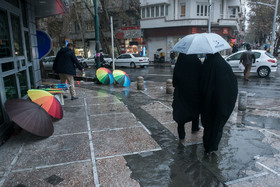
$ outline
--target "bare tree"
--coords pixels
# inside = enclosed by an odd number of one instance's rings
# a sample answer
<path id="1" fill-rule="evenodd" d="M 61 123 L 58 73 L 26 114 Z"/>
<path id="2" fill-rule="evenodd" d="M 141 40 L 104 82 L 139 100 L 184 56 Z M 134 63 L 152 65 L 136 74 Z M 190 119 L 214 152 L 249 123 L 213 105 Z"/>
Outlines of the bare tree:
<path id="1" fill-rule="evenodd" d="M 273 23 L 274 9 L 270 7 L 263 5 L 258 4 L 256 3 L 260 1 L 255 0 L 251 0 L 247 3 L 250 7 L 250 11 L 249 18 L 248 23 L 249 21 L 249 30 L 248 34 L 252 36 L 252 35 L 256 36 L 253 38 L 254 42 L 258 42 L 261 44 L 265 43 L 265 42 L 267 38 L 271 38 L 272 26 Z M 279 30 L 276 30 L 276 36 L 275 49 L 278 49 L 280 43 L 279 42 Z M 261 2 L 274 5 L 275 1 L 268 0 L 264 0 Z M 275 50 L 273 55 L 276 55 L 277 50 Z"/>

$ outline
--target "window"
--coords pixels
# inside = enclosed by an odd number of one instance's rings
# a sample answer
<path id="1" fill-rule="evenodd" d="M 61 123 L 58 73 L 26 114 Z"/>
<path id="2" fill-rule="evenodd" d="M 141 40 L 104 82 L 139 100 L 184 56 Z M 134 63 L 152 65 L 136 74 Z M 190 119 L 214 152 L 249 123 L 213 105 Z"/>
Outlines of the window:
<path id="1" fill-rule="evenodd" d="M 142 18 L 145 18 L 145 8 L 142 8 Z"/>
<path id="2" fill-rule="evenodd" d="M 28 28 L 27 19 L 27 14 L 26 9 L 27 11 L 26 2 L 25 0 L 21 0 L 22 8 L 21 7 L 22 13 L 23 23 L 24 27 Z"/>
<path id="3" fill-rule="evenodd" d="M 164 5 L 161 5 L 160 8 L 160 16 L 164 16 Z"/>
<path id="4" fill-rule="evenodd" d="M 3 78 L 4 82 L 6 97 L 7 99 L 18 98 L 18 94 L 17 90 L 16 81 L 15 75 L 11 75 Z"/>
<path id="5" fill-rule="evenodd" d="M 27 58 L 30 63 L 31 61 L 31 52 L 29 38 L 29 34 L 26 30 L 24 33 L 25 37 L 26 50 L 27 54 Z"/>
<path id="6" fill-rule="evenodd" d="M 159 17 L 159 6 L 156 6 L 156 17 Z"/>
<path id="7" fill-rule="evenodd" d="M 151 7 L 151 17 L 154 17 L 154 7 Z"/>
<path id="8" fill-rule="evenodd" d="M 208 15 L 209 13 L 209 9 L 208 5 L 204 4 L 198 4 L 197 7 L 197 16 L 203 17 L 210 16 Z"/>
<path id="9" fill-rule="evenodd" d="M 150 16 L 150 7 L 147 7 L 147 18 L 151 17 Z"/>
<path id="10" fill-rule="evenodd" d="M 21 97 L 24 97 L 27 93 L 28 88 L 27 81 L 26 71 L 22 71 L 18 73 L 18 75 L 20 86 Z"/>
<path id="11" fill-rule="evenodd" d="M 2 105 L 0 105 L 0 123 L 1 125 L 4 121 L 4 119 L 2 109 Z M 1 99 L 0 102 L 1 104 Z"/>
<path id="12" fill-rule="evenodd" d="M 235 60 L 240 60 L 240 58 L 242 54 L 243 53 L 238 53 L 238 54 L 231 56 L 228 60 L 228 61 Z"/>
<path id="13" fill-rule="evenodd" d="M 15 69 L 14 68 L 14 62 L 6 62 L 8 63 L 3 63 L 2 66 L 2 71 L 5 72 L 11 70 Z"/>
<path id="14" fill-rule="evenodd" d="M 19 8 L 19 5 L 18 0 L 5 0 L 5 1 L 18 8 Z"/>
<path id="15" fill-rule="evenodd" d="M 7 12 L 6 12 L 1 9 L 0 10 L 0 58 L 7 57 L 11 56 L 11 46 L 10 41 L 9 28 L 8 21 Z"/>
<path id="16" fill-rule="evenodd" d="M 166 4 L 165 10 L 165 14 L 167 17 L 168 13 L 168 6 Z"/>
<path id="17" fill-rule="evenodd" d="M 230 8 L 230 16 L 231 18 L 235 18 L 236 16 L 236 8 Z"/>
<path id="18" fill-rule="evenodd" d="M 93 31 L 94 30 L 93 23 L 94 22 L 88 22 L 87 24 L 86 22 L 86 27 L 87 31 Z"/>
<path id="19" fill-rule="evenodd" d="M 34 88 L 34 84 L 33 75 L 32 66 L 31 66 L 27 69 L 29 70 L 29 74 L 31 86 L 31 88 Z"/>
<path id="20" fill-rule="evenodd" d="M 181 14 L 180 12 L 180 17 L 185 17 L 186 12 L 186 8 L 185 4 L 181 4 L 181 12 L 180 10 Z"/>
<path id="21" fill-rule="evenodd" d="M 23 54 L 23 48 L 22 37 L 21 33 L 20 20 L 18 16 L 11 14 L 11 22 L 12 26 L 14 43 L 15 53 L 16 56 L 22 56 Z"/>

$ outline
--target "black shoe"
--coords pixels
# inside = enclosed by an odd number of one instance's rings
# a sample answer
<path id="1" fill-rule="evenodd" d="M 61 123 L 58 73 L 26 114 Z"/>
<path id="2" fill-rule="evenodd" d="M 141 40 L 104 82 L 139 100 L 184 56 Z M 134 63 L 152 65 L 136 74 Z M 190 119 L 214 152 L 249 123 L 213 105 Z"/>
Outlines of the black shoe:
<path id="1" fill-rule="evenodd" d="M 179 138 L 180 140 L 184 140 L 185 138 L 185 132 L 184 125 L 178 125 L 177 131 L 178 131 Z"/>
<path id="2" fill-rule="evenodd" d="M 64 95 L 63 96 L 64 99 L 68 98 L 68 96 Z"/>
<path id="3" fill-rule="evenodd" d="M 192 133 L 195 133 L 199 131 L 200 129 L 200 127 L 196 128 L 192 128 Z"/>
<path id="4" fill-rule="evenodd" d="M 75 100 L 79 98 L 77 97 L 72 97 L 71 100 Z"/>

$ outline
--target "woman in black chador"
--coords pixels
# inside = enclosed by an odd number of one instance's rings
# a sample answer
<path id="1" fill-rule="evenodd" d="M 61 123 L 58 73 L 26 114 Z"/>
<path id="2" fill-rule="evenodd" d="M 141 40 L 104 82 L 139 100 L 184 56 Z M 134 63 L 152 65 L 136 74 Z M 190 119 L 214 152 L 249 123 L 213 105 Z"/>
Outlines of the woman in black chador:
<path id="1" fill-rule="evenodd" d="M 218 146 L 222 136 L 223 128 L 225 124 L 230 116 L 234 108 L 237 97 L 238 91 L 237 81 L 232 69 L 219 53 L 213 54 L 208 54 L 202 66 L 201 79 L 200 85 L 201 89 L 201 121 L 204 128 L 203 142 L 206 154 L 207 153 L 218 150 Z"/>
<path id="2" fill-rule="evenodd" d="M 185 133 L 184 124 L 188 122 L 192 121 L 192 131 L 194 132 L 199 130 L 199 108 L 200 98 L 199 89 L 201 66 L 202 66 L 201 62 L 196 55 L 187 55 L 180 53 L 175 66 L 173 76 L 173 87 L 175 87 L 174 94 L 174 98 L 172 106 L 173 108 L 173 118 L 178 124 L 178 132 L 180 140 L 183 140 L 185 137 Z"/>

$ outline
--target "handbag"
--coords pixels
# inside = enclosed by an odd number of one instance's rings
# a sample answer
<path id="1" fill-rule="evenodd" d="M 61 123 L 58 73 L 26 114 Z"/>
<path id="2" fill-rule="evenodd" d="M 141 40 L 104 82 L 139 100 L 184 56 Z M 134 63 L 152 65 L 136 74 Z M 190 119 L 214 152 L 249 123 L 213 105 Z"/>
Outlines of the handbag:
<path id="1" fill-rule="evenodd" d="M 240 70 L 244 71 L 245 69 L 244 65 L 241 63 L 239 63 L 239 66 L 238 66 Z"/>

